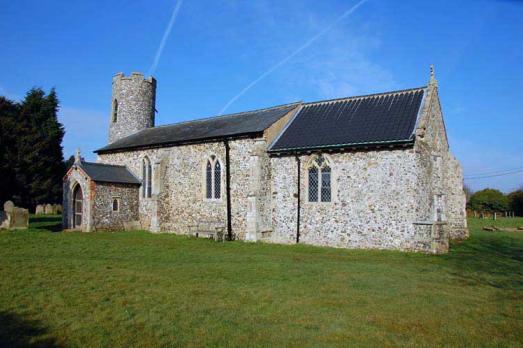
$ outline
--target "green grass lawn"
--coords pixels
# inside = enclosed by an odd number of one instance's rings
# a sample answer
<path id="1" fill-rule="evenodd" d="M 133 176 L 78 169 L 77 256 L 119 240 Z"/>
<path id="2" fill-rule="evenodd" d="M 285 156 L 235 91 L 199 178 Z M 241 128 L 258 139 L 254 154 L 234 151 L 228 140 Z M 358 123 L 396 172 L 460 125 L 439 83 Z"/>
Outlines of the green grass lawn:
<path id="1" fill-rule="evenodd" d="M 235 242 L 218 243 L 164 234 L 157 235 L 143 232 L 97 233 L 59 233 L 59 217 L 33 218 L 29 231 L 0 232 L 0 345 L 7 346 L 242 346 L 477 346 L 523 346 L 523 232 L 481 232 L 482 224 L 492 225 L 493 220 L 470 220 L 472 234 L 470 240 L 452 245 L 450 253 L 442 256 L 386 251 L 346 250 L 294 245 L 289 246 Z M 523 226 L 522 218 L 494 222 L 499 225 Z"/>

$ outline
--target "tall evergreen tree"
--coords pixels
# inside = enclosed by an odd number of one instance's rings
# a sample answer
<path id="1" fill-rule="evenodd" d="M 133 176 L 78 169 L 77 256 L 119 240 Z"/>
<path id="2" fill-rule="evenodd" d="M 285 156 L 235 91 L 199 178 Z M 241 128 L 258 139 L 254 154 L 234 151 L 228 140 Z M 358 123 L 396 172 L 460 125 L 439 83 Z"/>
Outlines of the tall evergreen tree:
<path id="1" fill-rule="evenodd" d="M 0 206 L 7 200 L 11 199 L 17 194 L 17 183 L 15 179 L 15 172 L 14 168 L 17 160 L 17 139 L 16 134 L 18 113 L 20 108 L 18 104 L 4 97 L 0 97 L 0 179 Z"/>
<path id="2" fill-rule="evenodd" d="M 58 122 L 57 115 L 59 103 L 54 89 L 46 96 L 42 89 L 32 89 L 27 94 L 21 106 L 20 120 L 22 125 L 21 143 L 19 147 L 21 155 L 19 159 L 22 170 L 18 174 L 22 181 L 27 184 L 26 189 L 21 191 L 24 195 L 24 203 L 30 207 L 43 203 L 53 203 L 61 201 L 62 183 L 62 177 L 64 170 L 64 164 L 61 144 L 64 134 L 63 126 Z"/>
<path id="3" fill-rule="evenodd" d="M 55 90 L 53 88 L 47 96 L 41 88 L 34 88 L 29 91 L 22 102 L 15 106 L 14 116 L 9 118 L 7 110 L 10 104 L 3 99 L 4 106 L 0 105 L 0 113 L 2 140 L 4 133 L 11 135 L 4 142 L 10 144 L 8 155 L 10 159 L 8 163 L 8 168 L 2 169 L 10 179 L 12 190 L 7 192 L 2 199 L 13 199 L 17 205 L 33 209 L 37 204 L 46 203 L 59 203 L 62 198 L 62 179 L 65 168 L 61 144 L 64 134 L 63 126 L 58 122 L 57 114 L 59 103 Z"/>

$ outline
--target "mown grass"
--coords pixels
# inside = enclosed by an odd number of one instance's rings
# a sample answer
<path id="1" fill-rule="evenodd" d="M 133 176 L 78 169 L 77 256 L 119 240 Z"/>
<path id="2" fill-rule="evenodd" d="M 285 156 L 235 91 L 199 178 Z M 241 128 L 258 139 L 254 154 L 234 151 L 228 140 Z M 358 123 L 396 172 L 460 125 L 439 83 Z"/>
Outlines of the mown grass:
<path id="1" fill-rule="evenodd" d="M 472 235 L 469 240 L 453 244 L 450 254 L 439 256 L 388 251 L 344 250 L 296 245 L 288 246 L 234 242 L 218 243 L 163 234 L 155 235 L 144 232 L 96 233 L 59 233 L 59 217 L 33 218 L 29 231 L 0 232 L 0 342 L 9 346 L 133 346 L 242 346 L 519 346 L 523 346 L 523 233 L 483 232 L 480 227 L 493 221 L 470 220 Z M 497 220 L 496 224 L 523 225 L 523 219 Z"/>

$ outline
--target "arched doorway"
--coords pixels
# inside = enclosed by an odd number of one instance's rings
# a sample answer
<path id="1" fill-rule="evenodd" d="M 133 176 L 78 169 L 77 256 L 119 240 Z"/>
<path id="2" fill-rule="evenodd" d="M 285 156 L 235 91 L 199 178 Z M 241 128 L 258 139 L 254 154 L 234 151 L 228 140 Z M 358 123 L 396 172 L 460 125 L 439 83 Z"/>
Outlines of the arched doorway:
<path id="1" fill-rule="evenodd" d="M 81 227 L 82 223 L 83 203 L 83 195 L 82 190 L 79 184 L 77 184 L 73 192 L 73 228 Z"/>

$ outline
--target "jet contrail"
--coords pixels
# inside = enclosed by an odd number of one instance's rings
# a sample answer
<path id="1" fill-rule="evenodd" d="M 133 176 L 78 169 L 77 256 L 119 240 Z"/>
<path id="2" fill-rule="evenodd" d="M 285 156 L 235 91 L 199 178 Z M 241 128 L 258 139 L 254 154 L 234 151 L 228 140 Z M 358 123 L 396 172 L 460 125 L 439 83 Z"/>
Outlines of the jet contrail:
<path id="1" fill-rule="evenodd" d="M 368 0 L 360 0 L 358 3 L 346 11 L 328 26 L 318 33 L 311 38 L 296 50 L 288 56 L 273 66 L 249 84 L 244 88 L 227 103 L 222 109 L 218 115 L 222 115 L 228 108 L 232 104 L 250 89 L 267 76 L 289 61 L 291 59 L 299 53 L 308 47 L 313 43 L 320 37 L 326 33 L 330 30 L 339 22 L 351 14 Z"/>
<path id="2" fill-rule="evenodd" d="M 170 34 L 181 6 L 183 2 L 183 0 L 178 0 L 178 1 L 174 9 L 171 17 L 167 27 L 164 33 L 157 51 L 152 65 L 151 66 L 147 75 L 152 75 L 155 71 L 159 62 L 162 53 L 167 40 Z"/>

